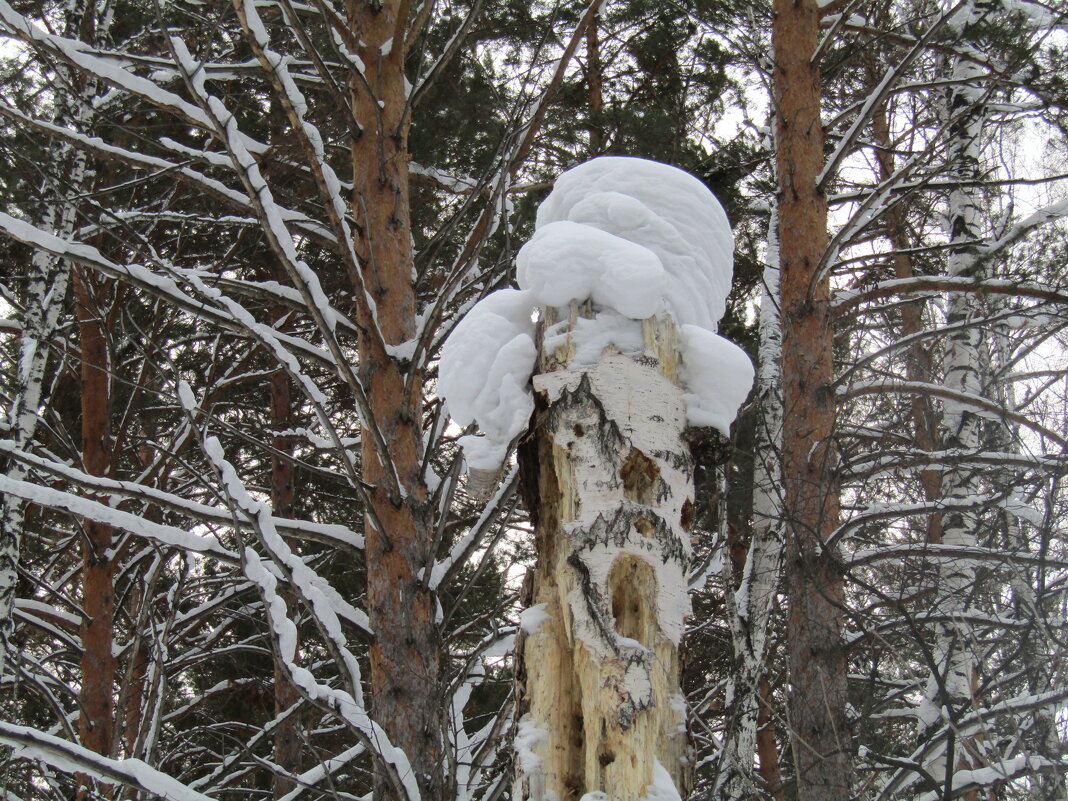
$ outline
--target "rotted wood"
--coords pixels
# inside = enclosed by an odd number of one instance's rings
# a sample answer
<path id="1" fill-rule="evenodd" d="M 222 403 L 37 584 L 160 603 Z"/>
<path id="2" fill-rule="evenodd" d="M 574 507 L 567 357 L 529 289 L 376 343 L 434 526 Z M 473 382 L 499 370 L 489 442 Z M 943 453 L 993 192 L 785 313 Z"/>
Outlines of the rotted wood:
<path id="1" fill-rule="evenodd" d="M 679 379 L 678 331 L 668 318 L 642 321 L 645 351 L 633 357 L 607 349 L 594 366 L 570 366 L 575 352 L 569 336 L 563 345 L 540 355 L 534 434 L 519 456 L 536 529 L 538 559 L 533 578 L 533 602 L 544 614 L 536 630 L 528 630 L 520 645 L 518 750 L 514 798 L 567 801 L 585 796 L 635 801 L 647 795 L 651 784 L 669 781 L 685 796 L 693 774 L 684 703 L 679 688 L 679 644 L 689 606 L 685 572 L 690 553 L 688 528 L 693 504 L 693 468 L 686 434 L 686 411 Z M 541 325 L 573 328 L 576 318 L 595 314 L 589 304 L 572 304 L 567 318 L 549 311 Z"/>

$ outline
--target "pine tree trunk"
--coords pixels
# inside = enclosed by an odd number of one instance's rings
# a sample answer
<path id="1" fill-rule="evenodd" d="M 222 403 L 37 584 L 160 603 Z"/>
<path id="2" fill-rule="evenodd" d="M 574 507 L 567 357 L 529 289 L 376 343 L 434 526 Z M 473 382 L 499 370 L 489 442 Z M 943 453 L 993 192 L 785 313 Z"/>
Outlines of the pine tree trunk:
<path id="1" fill-rule="evenodd" d="M 780 253 L 783 342 L 783 480 L 787 548 L 784 574 L 789 605 L 788 628 L 790 676 L 789 713 L 798 795 L 804 801 L 849 801 L 852 776 L 849 725 L 846 716 L 846 655 L 842 637 L 843 580 L 833 546 L 826 544 L 839 519 L 839 483 L 833 435 L 835 418 L 832 320 L 828 274 L 817 274 L 827 247 L 827 201 L 817 182 L 823 163 L 824 136 L 820 115 L 820 66 L 814 59 L 819 36 L 820 10 L 815 0 L 775 0 L 773 34 L 780 228 Z"/>
<path id="2" fill-rule="evenodd" d="M 368 613 L 375 638 L 371 648 L 372 712 L 395 746 L 403 749 L 412 765 L 424 801 L 439 799 L 443 791 L 440 639 L 435 620 L 436 598 L 424 579 L 433 555 L 426 487 L 422 475 L 422 376 L 389 350 L 416 336 L 416 312 L 409 202 L 408 113 L 404 71 L 404 41 L 409 3 L 393 0 L 382 2 L 350 1 L 348 8 L 352 37 L 349 47 L 362 59 L 364 74 L 352 82 L 354 113 L 361 128 L 352 145 L 353 177 L 353 213 L 358 225 L 356 246 L 365 285 L 377 308 L 378 338 L 375 321 L 366 313 L 358 316 L 361 328 L 359 376 L 367 393 L 374 421 L 363 421 L 363 478 L 370 486 L 371 512 L 365 521 Z M 376 778 L 375 798 L 396 798 L 398 791 L 387 783 L 384 772 Z M 383 454 L 376 446 L 370 424 L 377 425 L 388 454 Z"/>
<path id="3" fill-rule="evenodd" d="M 82 745 L 102 755 L 111 756 L 114 724 L 114 704 L 113 689 L 116 667 L 113 651 L 115 603 L 114 583 L 116 562 L 112 548 L 114 528 L 93 520 L 83 520 L 82 606 L 84 613 L 81 634 L 82 641 L 79 734 Z M 111 430 L 110 353 L 103 316 L 104 300 L 109 290 L 108 283 L 77 268 L 74 272 L 74 290 L 80 337 L 81 369 L 81 398 L 83 466 L 86 472 L 95 476 L 109 476 L 112 466 Z"/>
<path id="4" fill-rule="evenodd" d="M 524 469 L 535 473 L 539 500 L 534 506 L 538 558 L 534 579 L 534 610 L 525 613 L 518 695 L 517 774 L 514 799 L 574 801 L 589 792 L 617 801 L 634 801 L 647 795 L 652 784 L 686 795 L 690 782 L 684 701 L 680 693 L 678 647 L 689 605 L 686 576 L 693 491 L 692 462 L 685 439 L 686 413 L 677 376 L 679 358 L 676 328 L 669 320 L 645 320 L 646 357 L 637 359 L 607 350 L 594 367 L 571 368 L 571 344 L 542 355 L 534 384 L 538 399 L 536 434 L 525 446 Z M 582 311 L 572 303 L 571 325 Z M 547 311 L 544 326 L 554 322 L 552 309 Z"/>

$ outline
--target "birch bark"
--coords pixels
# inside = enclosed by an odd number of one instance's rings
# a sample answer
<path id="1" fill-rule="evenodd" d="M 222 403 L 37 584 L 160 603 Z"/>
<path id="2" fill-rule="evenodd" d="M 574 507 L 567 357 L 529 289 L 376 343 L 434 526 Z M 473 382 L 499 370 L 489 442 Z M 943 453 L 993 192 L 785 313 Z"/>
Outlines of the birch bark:
<path id="1" fill-rule="evenodd" d="M 762 713 L 770 616 L 779 584 L 782 565 L 782 501 L 780 459 L 782 442 L 782 406 L 781 339 L 779 275 L 778 212 L 774 209 L 769 226 L 769 240 L 759 318 L 759 362 L 756 387 L 759 410 L 754 446 L 753 520 L 751 537 L 740 579 L 734 578 L 729 562 L 726 568 L 727 608 L 734 652 L 734 664 L 725 705 L 730 713 L 723 745 L 721 768 L 715 785 L 718 798 L 735 799 L 753 798 L 762 792 L 775 793 L 781 788 L 761 785 L 754 771 L 759 729 L 770 722 Z M 778 760 L 766 747 L 761 755 L 762 775 L 766 758 Z"/>
<path id="2" fill-rule="evenodd" d="M 971 629 L 965 618 L 975 588 L 976 572 L 969 559 L 940 560 L 938 570 L 938 608 L 950 621 L 936 626 L 934 648 L 935 672 L 928 678 L 927 701 L 921 710 L 921 739 L 928 740 L 945 727 L 947 740 L 945 749 L 935 749 L 926 770 L 940 780 L 947 780 L 957 767 L 978 767 L 969 760 L 967 739 L 957 742 L 958 735 L 940 710 L 947 710 L 951 718 L 973 706 L 976 660 Z M 957 185 L 950 192 L 945 226 L 949 244 L 946 273 L 952 277 L 984 278 L 986 272 L 977 256 L 981 233 L 981 132 L 985 108 L 976 98 L 983 92 L 978 80 L 983 71 L 973 63 L 955 57 L 948 68 L 952 86 L 947 90 L 945 111 L 948 134 L 948 174 Z M 983 332 L 977 321 L 983 314 L 982 300 L 971 293 L 951 293 L 947 302 L 946 322 L 950 330 L 943 358 L 943 381 L 949 389 L 977 396 L 985 396 L 981 368 Z M 942 498 L 963 503 L 961 507 L 943 513 L 940 530 L 941 544 L 966 548 L 977 546 L 981 515 L 967 506 L 967 500 L 981 492 L 979 469 L 964 464 L 944 471 L 941 484 Z M 984 421 L 973 409 L 955 402 L 943 401 L 942 440 L 943 449 L 976 452 L 983 446 Z M 960 12 L 968 17 L 983 13 L 976 3 Z"/>
<path id="3" fill-rule="evenodd" d="M 534 385 L 538 400 L 536 431 L 523 460 L 525 470 L 535 470 L 540 501 L 535 511 L 538 554 L 532 597 L 542 621 L 529 626 L 521 652 L 522 665 L 518 691 L 517 778 L 513 797 L 538 801 L 605 798 L 635 801 L 659 789 L 677 797 L 687 795 L 691 774 L 684 703 L 678 685 L 678 648 L 689 604 L 685 581 L 693 494 L 692 464 L 685 438 L 686 410 L 678 380 L 678 333 L 668 319 L 644 320 L 645 357 L 633 358 L 607 349 L 593 367 L 572 367 L 572 341 L 553 352 L 542 352 Z M 570 324 L 591 310 L 572 303 Z M 551 309 L 543 325 L 557 322 Z"/>
<path id="4" fill-rule="evenodd" d="M 19 450 L 29 447 L 36 432 L 50 345 L 66 300 L 70 271 L 69 263 L 42 250 L 35 250 L 29 266 L 27 300 L 18 358 L 17 383 L 7 415 L 5 434 Z M 11 638 L 14 630 L 13 604 L 18 578 L 18 565 L 26 503 L 13 496 L 1 495 L 0 500 L 0 676 L 11 667 L 12 656 L 16 650 Z M 50 176 L 45 179 L 42 188 L 45 205 L 40 227 L 61 237 L 69 237 L 74 229 L 76 209 L 69 197 L 79 193 L 87 178 L 88 166 L 86 154 L 57 139 L 51 147 L 49 162 L 56 165 L 56 174 L 68 176 L 66 182 Z M 67 91 L 57 91 L 54 123 L 80 129 L 88 126 L 93 113 L 89 100 L 76 94 L 72 88 Z M 14 459 L 4 458 L 0 462 L 3 473 L 16 480 L 25 480 L 28 468 Z M 69 84 L 72 77 L 61 68 L 62 81 Z"/>

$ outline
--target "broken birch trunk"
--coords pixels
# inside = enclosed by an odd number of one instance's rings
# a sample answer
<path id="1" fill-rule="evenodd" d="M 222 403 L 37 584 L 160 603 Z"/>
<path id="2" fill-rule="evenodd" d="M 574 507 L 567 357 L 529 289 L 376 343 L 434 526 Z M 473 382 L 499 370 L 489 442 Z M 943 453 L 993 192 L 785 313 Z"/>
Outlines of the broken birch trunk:
<path id="1" fill-rule="evenodd" d="M 551 799 L 606 798 L 629 801 L 655 794 L 662 798 L 686 796 L 690 781 L 685 705 L 679 689 L 679 644 L 689 607 L 686 574 L 693 486 L 684 392 L 679 379 L 679 336 L 675 323 L 667 316 L 643 320 L 644 355 L 624 355 L 609 346 L 593 365 L 573 367 L 574 345 L 572 334 L 577 319 L 593 317 L 592 305 L 571 303 L 570 318 L 557 322 L 553 308 L 546 310 L 542 326 L 562 346 L 541 349 L 533 384 L 537 400 L 536 431 L 522 465 L 537 475 L 536 533 L 538 552 L 532 608 L 525 613 L 521 658 L 515 799 Z"/>
<path id="2" fill-rule="evenodd" d="M 639 159 L 602 156 L 563 173 L 538 211 L 536 232 L 517 254 L 517 289 L 501 289 L 482 298 L 457 325 L 442 348 L 437 382 L 455 423 L 480 429 L 460 438 L 474 489 L 485 490 L 534 415 L 535 429 L 520 452 L 528 509 L 535 524 L 538 554 L 532 607 L 524 612 L 519 654 L 516 799 L 669 801 L 687 793 L 690 771 L 684 702 L 678 688 L 678 649 L 689 607 L 687 573 L 694 502 L 692 453 L 715 453 L 752 385 L 754 367 L 743 350 L 715 333 L 732 279 L 733 236 L 721 205 L 698 179 L 676 168 Z"/>

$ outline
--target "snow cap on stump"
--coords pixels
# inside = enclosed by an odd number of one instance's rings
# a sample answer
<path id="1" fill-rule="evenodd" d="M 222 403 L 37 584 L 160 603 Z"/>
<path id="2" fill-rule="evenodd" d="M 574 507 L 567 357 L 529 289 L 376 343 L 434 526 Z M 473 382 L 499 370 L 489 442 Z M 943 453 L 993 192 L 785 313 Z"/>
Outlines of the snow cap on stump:
<path id="1" fill-rule="evenodd" d="M 692 426 L 713 427 L 725 435 L 752 385 L 753 367 L 745 352 L 714 332 L 723 313 L 733 274 L 733 237 L 722 206 L 699 179 L 675 167 L 637 158 L 600 157 L 564 172 L 538 210 L 535 234 L 517 255 L 517 289 L 500 290 L 479 301 L 456 327 L 443 346 L 439 369 L 439 393 L 446 400 L 452 420 L 463 427 L 475 422 L 481 433 L 460 438 L 472 478 L 484 484 L 498 473 L 513 441 L 525 430 L 533 407 L 530 380 L 536 361 L 532 316 L 535 308 L 565 308 L 573 301 L 592 301 L 596 315 L 570 332 L 578 353 L 589 352 L 594 361 L 608 345 L 620 352 L 639 355 L 643 345 L 637 320 L 668 314 L 679 324 L 688 421 Z"/>

